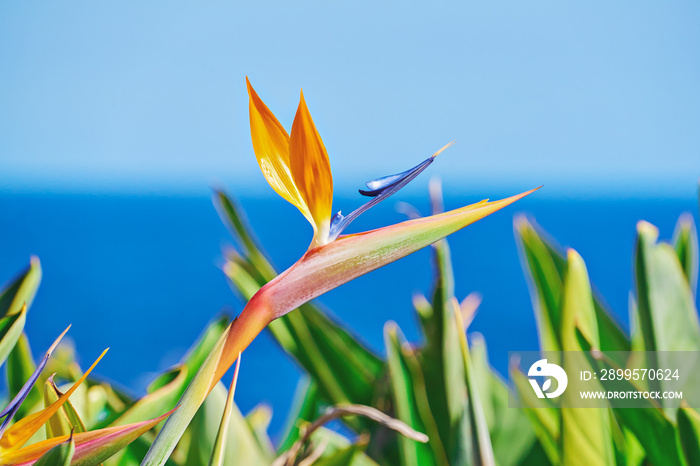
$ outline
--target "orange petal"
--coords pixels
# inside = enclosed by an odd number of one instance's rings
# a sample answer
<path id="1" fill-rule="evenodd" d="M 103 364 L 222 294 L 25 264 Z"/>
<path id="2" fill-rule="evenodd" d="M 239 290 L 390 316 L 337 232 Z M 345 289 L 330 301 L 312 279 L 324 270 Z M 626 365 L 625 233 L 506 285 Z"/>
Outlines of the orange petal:
<path id="1" fill-rule="evenodd" d="M 249 100 L 250 125 L 252 142 L 255 154 L 263 174 L 270 185 L 280 196 L 297 207 L 311 222 L 311 215 L 307 206 L 294 182 L 290 168 L 289 143 L 289 136 L 285 130 L 270 110 L 259 97 L 246 77 Z"/>
<path id="2" fill-rule="evenodd" d="M 309 208 L 313 221 L 315 233 L 313 246 L 319 246 L 327 243 L 332 207 L 333 186 L 329 160 L 325 147 L 316 129 L 307 107 L 302 92 L 299 106 L 293 123 L 289 147 L 291 172 L 295 183 Z"/>

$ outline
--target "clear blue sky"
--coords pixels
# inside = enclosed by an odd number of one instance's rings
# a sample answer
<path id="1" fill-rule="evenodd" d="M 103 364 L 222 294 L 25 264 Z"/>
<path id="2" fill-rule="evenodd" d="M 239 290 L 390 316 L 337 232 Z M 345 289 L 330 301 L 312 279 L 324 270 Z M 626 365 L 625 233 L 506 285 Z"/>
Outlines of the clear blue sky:
<path id="1" fill-rule="evenodd" d="M 697 2 L 481 2 L 94 2 L 20 2 L 0 3 L 0 189 L 106 191 L 202 191 L 220 181 L 233 190 L 249 189 L 270 194 L 254 159 L 248 130 L 246 75 L 286 127 L 290 128 L 301 86 L 328 149 L 337 186 L 350 189 L 365 180 L 407 168 L 453 139 L 458 141 L 430 171 L 445 178 L 446 192 L 483 187 L 526 188 L 545 183 L 551 196 L 565 196 L 568 192 L 635 191 L 657 195 L 694 192 L 700 169 L 700 8 Z"/>

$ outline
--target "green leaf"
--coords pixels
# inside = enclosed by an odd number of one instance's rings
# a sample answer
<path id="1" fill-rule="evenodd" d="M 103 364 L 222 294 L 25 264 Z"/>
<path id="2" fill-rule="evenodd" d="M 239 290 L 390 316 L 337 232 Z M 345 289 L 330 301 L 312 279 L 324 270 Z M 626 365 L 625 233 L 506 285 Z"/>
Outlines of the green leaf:
<path id="1" fill-rule="evenodd" d="M 700 325 L 690 289 L 675 252 L 668 244 L 656 244 L 659 232 L 654 226 L 646 222 L 639 222 L 635 265 L 640 326 L 644 339 L 646 351 L 700 351 Z"/>
<path id="2" fill-rule="evenodd" d="M 422 420 L 421 415 L 414 396 L 414 386 L 411 374 L 402 356 L 402 345 L 403 337 L 399 335 L 398 327 L 390 321 L 385 327 L 384 336 L 387 353 L 388 365 L 394 403 L 394 413 L 395 417 L 417 431 L 425 432 L 425 426 Z M 431 451 L 430 446 L 400 435 L 399 439 L 401 464 L 406 466 L 438 464 Z"/>
<path id="3" fill-rule="evenodd" d="M 37 256 L 31 256 L 29 267 L 0 291 L 0 316 L 8 316 L 19 312 L 26 303 L 27 309 L 30 308 L 41 280 L 42 272 L 40 262 Z"/>
<path id="4" fill-rule="evenodd" d="M 660 464 L 672 466 L 685 464 L 681 455 L 675 428 L 673 423 L 667 416 L 662 408 L 652 400 L 639 397 L 640 401 L 646 406 L 642 408 L 613 408 L 616 417 L 622 425 L 635 435 L 647 453 L 649 461 L 653 464 Z M 582 332 L 578 329 L 577 338 L 594 371 L 622 369 L 615 362 L 599 351 L 593 353 L 593 345 Z M 640 391 L 639 387 L 631 381 L 623 379 L 613 382 L 609 380 L 603 381 L 603 388 L 621 391 Z"/>
<path id="5" fill-rule="evenodd" d="M 655 368 L 676 367 L 678 363 L 673 351 L 700 351 L 700 325 L 692 293 L 690 287 L 674 249 L 668 244 L 657 244 L 658 231 L 653 225 L 642 221 L 637 226 L 638 231 L 635 268 L 638 305 L 637 310 L 639 327 L 642 337 L 647 360 L 638 363 L 649 369 Z M 661 403 L 672 420 L 677 413 L 680 400 L 662 399 Z M 700 389 L 700 374 L 693 373 L 682 389 L 695 393 Z M 663 391 L 670 382 L 662 380 L 648 380 L 648 390 Z"/>
<path id="6" fill-rule="evenodd" d="M 184 392 L 180 400 L 178 409 L 168 420 L 159 433 L 143 461 L 142 466 L 164 465 L 185 431 L 205 401 L 215 380 L 216 371 L 231 325 L 220 337 L 216 344 Z M 217 413 L 222 413 L 224 403 L 221 399 L 221 390 L 226 391 L 222 388 L 216 389 L 221 384 L 217 384 L 212 392 L 210 405 L 221 408 Z M 202 407 L 202 416 L 212 419 L 212 413 L 208 413 L 206 407 Z M 208 459 L 209 449 L 206 456 L 200 454 L 201 464 L 205 464 Z M 213 395 L 218 389 L 219 395 Z M 197 441 L 191 444 L 197 446 Z M 210 422 L 203 425 L 211 425 Z"/>
<path id="7" fill-rule="evenodd" d="M 466 439 L 461 434 L 460 424 L 467 409 L 467 389 L 465 383 L 464 365 L 461 354 L 459 336 L 462 330 L 455 327 L 452 303 L 454 296 L 454 281 L 449 243 L 444 239 L 432 245 L 432 256 L 435 275 L 431 305 L 433 311 L 428 318 L 421 319 L 426 344 L 420 354 L 420 362 L 427 384 L 430 388 L 431 395 L 428 400 L 432 414 L 436 421 L 442 443 L 444 444 L 450 458 L 454 462 L 458 456 L 464 453 L 465 447 L 463 443 Z"/>
<path id="8" fill-rule="evenodd" d="M 673 245 L 677 256 L 684 274 L 690 286 L 693 295 L 697 293 L 698 273 L 698 240 L 695 226 L 692 215 L 688 214 L 684 214 L 678 220 L 674 234 Z"/>
<path id="9" fill-rule="evenodd" d="M 518 217 L 515 221 L 515 231 L 524 258 L 522 262 L 530 279 L 530 292 L 537 319 L 540 339 L 540 346 L 543 351 L 561 351 L 561 345 L 558 337 L 561 320 L 560 305 L 565 265 L 564 259 L 549 246 L 530 222 L 524 217 Z"/>
<path id="10" fill-rule="evenodd" d="M 294 405 L 290 412 L 285 433 L 278 449 L 278 453 L 282 453 L 286 451 L 300 438 L 301 434 L 300 430 L 303 425 L 312 422 L 317 416 L 320 410 L 320 403 L 317 385 L 307 377 L 303 377 L 298 384 L 296 392 Z"/>
<path id="11" fill-rule="evenodd" d="M 70 466 L 75 450 L 75 444 L 72 434 L 68 440 L 52 448 L 39 458 L 34 464 L 34 466 Z"/>
<path id="12" fill-rule="evenodd" d="M 214 204 L 217 209 L 222 220 L 229 228 L 231 233 L 237 240 L 253 270 L 258 272 L 257 278 L 267 281 L 271 280 L 277 273 L 267 259 L 254 238 L 251 232 L 244 214 L 237 206 L 235 201 L 233 200 L 222 191 L 214 191 Z"/>
<path id="13" fill-rule="evenodd" d="M 25 305 L 20 308 L 19 312 L 7 315 L 0 320 L 0 366 L 6 360 L 22 334 L 25 325 L 27 308 Z"/>
<path id="14" fill-rule="evenodd" d="M 486 343 L 480 334 L 472 334 L 470 352 L 473 369 L 474 379 L 477 384 L 483 410 L 489 431 L 496 463 L 501 466 L 513 466 L 521 464 L 534 464 L 543 465 L 548 463 L 545 453 L 538 441 L 527 415 L 522 409 L 515 409 L 508 406 L 509 390 L 505 382 L 489 365 L 487 353 Z"/>
<path id="15" fill-rule="evenodd" d="M 225 410 L 228 392 L 221 383 L 218 383 L 197 413 L 189 427 L 193 440 L 190 444 L 186 462 L 188 466 L 209 465 L 211 455 L 216 446 L 222 414 Z M 227 428 L 224 433 L 225 437 L 220 440 L 220 445 L 224 447 L 221 464 L 247 464 L 254 465 L 271 463 L 274 453 L 262 451 L 254 433 L 234 403 L 231 403 Z"/>
<path id="16" fill-rule="evenodd" d="M 365 446 L 360 444 L 352 444 L 341 448 L 329 454 L 323 456 L 314 462 L 314 466 L 377 466 L 377 463 L 375 462 L 364 453 Z"/>
<path id="17" fill-rule="evenodd" d="M 571 376 L 567 390 L 563 393 L 561 410 L 562 424 L 562 462 L 567 465 L 586 464 L 614 464 L 614 459 L 610 414 L 609 410 L 596 408 L 580 408 L 574 407 L 581 381 Z M 582 351 L 576 331 L 580 329 L 584 334 L 593 335 L 595 339 L 592 344 L 599 346 L 597 320 L 586 267 L 580 255 L 570 248 L 567 259 L 568 265 L 564 283 L 564 294 L 562 298 L 561 327 L 560 339 L 563 351 Z"/>
<path id="18" fill-rule="evenodd" d="M 425 427 L 425 431 L 428 436 L 428 444 L 432 450 L 435 461 L 439 464 L 444 465 L 449 464 L 447 453 L 444 445 L 440 437 L 438 427 L 430 407 L 430 397 L 434 395 L 424 376 L 424 373 L 418 357 L 408 344 L 403 344 L 400 355 L 403 363 L 407 369 L 410 375 L 413 388 L 413 395 L 418 413 L 422 422 Z"/>
<path id="19" fill-rule="evenodd" d="M 315 466 L 377 466 L 377 463 L 364 453 L 366 446 L 366 439 L 361 437 L 356 443 L 351 443 L 343 436 L 329 429 L 321 427 L 315 431 L 311 437 L 310 453 L 304 460 L 304 464 L 308 464 L 309 456 L 320 454 L 320 457 L 311 463 Z"/>
<path id="20" fill-rule="evenodd" d="M 518 361 L 513 360 L 510 364 L 510 378 L 515 388 L 520 407 L 518 409 L 523 411 L 530 421 L 534 431 L 551 464 L 561 464 L 561 454 L 559 445 L 561 441 L 561 422 L 559 410 L 554 405 L 550 399 L 539 399 L 535 394 L 526 375 L 522 373 L 518 366 Z"/>
<path id="21" fill-rule="evenodd" d="M 260 449 L 265 452 L 267 456 L 271 458 L 275 456 L 275 448 L 268 434 L 268 430 L 272 419 L 272 411 L 271 407 L 265 404 L 259 404 L 250 411 L 245 417 L 247 423 L 250 430 L 254 435 Z"/>
<path id="22" fill-rule="evenodd" d="M 458 330 L 459 340 L 462 355 L 467 386 L 467 396 L 468 404 L 462 417 L 462 423 L 468 427 L 461 429 L 459 437 L 464 440 L 463 444 L 468 446 L 459 457 L 458 463 L 481 465 L 495 465 L 494 456 L 488 426 L 482 405 L 482 397 L 480 396 L 466 337 L 459 304 L 456 299 L 452 299 L 455 326 Z M 472 442 L 465 442 L 470 435 Z"/>
<path id="23" fill-rule="evenodd" d="M 547 239 L 546 233 L 522 216 L 515 219 L 515 230 L 523 259 L 522 263 L 529 278 L 531 295 L 538 323 L 542 351 L 560 351 L 559 330 L 561 323 L 561 309 L 562 289 L 567 262 L 553 242 Z M 602 350 L 616 352 L 630 351 L 630 342 L 618 323 L 613 320 L 609 312 L 598 297 L 594 296 L 594 306 Z"/>
<path id="24" fill-rule="evenodd" d="M 678 420 L 678 429 L 680 441 L 685 458 L 688 464 L 693 465 L 700 464 L 700 413 L 687 406 L 682 406 L 679 410 L 677 418 Z"/>

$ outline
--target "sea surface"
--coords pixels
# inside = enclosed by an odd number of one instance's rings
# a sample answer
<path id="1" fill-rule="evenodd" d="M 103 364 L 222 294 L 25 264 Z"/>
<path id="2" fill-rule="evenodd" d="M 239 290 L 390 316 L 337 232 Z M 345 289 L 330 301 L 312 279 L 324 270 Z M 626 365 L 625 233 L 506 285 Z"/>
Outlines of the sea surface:
<path id="1" fill-rule="evenodd" d="M 234 244 L 207 195 L 194 196 L 51 194 L 22 194 L 0 193 L 0 282 L 8 281 L 26 266 L 31 255 L 39 256 L 45 274 L 26 326 L 34 353 L 39 355 L 68 324 L 74 324 L 69 334 L 85 367 L 106 347 L 111 348 L 94 373 L 138 395 L 157 373 L 176 363 L 210 320 L 224 312 L 234 317 L 243 305 L 221 272 L 222 250 Z M 538 349 L 538 342 L 532 306 L 513 233 L 513 216 L 527 214 L 563 246 L 575 248 L 585 260 L 593 283 L 625 329 L 628 325 L 628 298 L 633 286 L 632 259 L 636 224 L 641 218 L 659 226 L 661 239 L 671 239 L 679 213 L 690 212 L 697 219 L 698 205 L 693 193 L 685 199 L 629 199 L 559 200 L 535 194 L 449 237 L 459 299 L 476 290 L 484 299 L 470 330 L 485 335 L 492 365 L 505 372 L 508 351 Z M 319 300 L 373 350 L 384 355 L 382 332 L 386 321 L 396 321 L 409 340 L 421 340 L 411 302 L 412 293 L 430 291 L 431 273 L 430 252 L 426 249 L 327 293 Z M 266 332 L 257 338 L 243 356 L 236 400 L 243 413 L 262 402 L 273 407 L 272 435 L 278 435 L 283 428 L 301 372 Z M 309 245 L 311 229 L 295 209 L 278 198 L 239 198 L 262 245 L 280 271 L 295 262 Z M 380 227 L 403 220 L 392 199 L 372 209 L 349 228 L 350 232 Z M 455 208 L 481 199 L 474 196 L 447 197 L 446 208 Z M 425 197 L 401 197 L 427 214 Z M 335 200 L 347 212 L 358 204 L 357 198 Z"/>

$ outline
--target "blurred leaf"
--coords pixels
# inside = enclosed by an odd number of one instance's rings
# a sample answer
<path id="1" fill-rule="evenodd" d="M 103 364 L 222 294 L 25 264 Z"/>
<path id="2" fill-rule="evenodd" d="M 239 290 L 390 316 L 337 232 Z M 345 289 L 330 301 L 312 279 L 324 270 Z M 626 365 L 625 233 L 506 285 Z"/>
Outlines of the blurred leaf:
<path id="1" fill-rule="evenodd" d="M 419 410 L 414 397 L 414 386 L 410 371 L 402 357 L 402 337 L 398 335 L 399 330 L 395 324 L 390 322 L 385 327 L 384 335 L 388 361 L 389 373 L 392 387 L 394 403 L 394 416 L 419 432 L 425 432 L 425 426 L 421 418 Z M 405 437 L 399 436 L 401 462 L 403 466 L 438 464 L 431 451 L 430 446 Z"/>
<path id="2" fill-rule="evenodd" d="M 275 449 L 273 444 L 268 434 L 268 430 L 272 419 L 272 410 L 268 405 L 260 404 L 251 410 L 245 417 L 246 421 L 258 444 L 261 450 L 268 452 L 273 456 Z"/>
<path id="3" fill-rule="evenodd" d="M 546 233 L 528 221 L 525 217 L 521 216 L 515 219 L 516 236 L 519 240 L 523 258 L 523 267 L 530 279 L 530 292 L 538 323 L 538 329 L 540 333 L 540 342 L 542 351 L 560 351 L 561 343 L 558 338 L 561 321 L 561 308 L 562 288 L 567 265 L 566 260 L 554 245 L 553 241 L 546 240 Z M 630 351 L 630 342 L 619 325 L 611 318 L 610 313 L 594 294 L 594 305 L 602 351 Z"/>
<path id="4" fill-rule="evenodd" d="M 658 230 L 652 225 L 646 222 L 639 222 L 635 266 L 640 327 L 644 336 L 645 351 L 700 351 L 700 325 L 688 283 L 684 275 L 675 252 L 671 247 L 665 244 L 656 244 Z"/>
<path id="5" fill-rule="evenodd" d="M 642 408 L 612 408 L 616 416 L 624 427 L 630 430 L 637 438 L 647 453 L 648 459 L 652 464 L 675 465 L 685 464 L 681 456 L 675 427 L 662 408 L 652 400 L 639 397 L 640 402 L 646 406 Z M 602 352 L 593 352 L 594 348 L 583 333 L 578 329 L 576 336 L 591 365 L 595 371 L 622 369 Z M 609 380 L 602 381 L 603 389 L 612 389 L 620 391 L 641 391 L 632 381 L 621 379 L 613 382 Z"/>
<path id="6" fill-rule="evenodd" d="M 562 425 L 562 462 L 568 465 L 583 464 L 614 464 L 610 414 L 609 410 L 597 408 L 581 408 L 573 407 L 582 381 L 570 376 L 568 388 L 563 394 L 561 411 Z M 569 249 L 567 259 L 568 266 L 565 278 L 561 317 L 561 342 L 563 351 L 582 351 L 576 331 L 578 327 L 584 334 L 593 335 L 595 339 L 591 343 L 599 347 L 597 320 L 586 267 L 580 255 L 572 249 Z M 599 383 L 592 381 L 588 383 Z"/>
<path id="7" fill-rule="evenodd" d="M 334 322 L 312 304 L 305 304 L 296 312 L 292 312 L 271 323 L 268 328 L 285 350 L 291 354 L 313 378 L 329 404 L 347 403 L 362 404 L 371 404 L 375 385 L 383 369 L 383 364 L 380 359 L 368 350 L 338 324 Z M 284 339 L 291 336 L 291 341 Z"/>
<path id="8" fill-rule="evenodd" d="M 452 299 L 455 326 L 458 331 L 460 345 L 462 354 L 467 387 L 468 405 L 465 407 L 461 422 L 467 426 L 461 429 L 459 437 L 464 441 L 465 448 L 461 449 L 462 453 L 455 462 L 461 464 L 488 465 L 495 465 L 494 456 L 488 426 L 482 405 L 482 399 L 479 393 L 466 337 L 460 306 L 456 299 Z M 465 442 L 470 435 L 470 442 Z"/>
<path id="9" fill-rule="evenodd" d="M 364 445 L 352 444 L 341 448 L 330 454 L 323 456 L 314 462 L 314 466 L 375 466 L 378 464 L 364 454 Z"/>
<path id="10" fill-rule="evenodd" d="M 20 308 L 19 312 L 7 315 L 0 320 L 0 365 L 6 360 L 22 334 L 25 325 L 27 309 L 26 305 L 24 305 Z"/>
<path id="11" fill-rule="evenodd" d="M 11 282 L 4 286 L 0 293 L 0 316 L 5 317 L 19 312 L 26 303 L 27 310 L 31 305 L 41 280 L 42 272 L 40 262 L 37 256 L 31 256 L 29 267 Z"/>
<path id="12" fill-rule="evenodd" d="M 209 393 L 214 381 L 217 368 L 231 325 L 226 330 L 219 338 L 214 347 L 185 390 L 179 402 L 179 408 L 167 421 L 155 439 L 142 463 L 143 466 L 152 465 L 164 465 L 179 442 L 183 434 L 194 420 L 194 417 L 200 414 L 209 421 L 204 423 L 204 427 L 216 426 L 216 420 L 212 424 L 213 414 L 203 405 L 209 394 L 210 405 L 215 409 L 219 408 L 219 415 L 223 410 L 224 400 L 217 401 L 217 397 L 221 398 L 221 390 L 225 391 L 222 386 L 218 395 L 214 395 L 220 383 Z M 206 452 L 198 455 L 201 464 L 207 464 L 213 443 L 215 432 L 211 434 L 210 448 Z M 191 442 L 190 447 L 199 448 L 198 442 Z"/>
<path id="13" fill-rule="evenodd" d="M 302 425 L 313 421 L 318 415 L 320 408 L 320 401 L 318 397 L 318 389 L 314 382 L 304 376 L 299 382 L 294 399 L 294 404 L 289 415 L 283 439 L 277 451 L 280 453 L 287 451 L 300 437 L 300 429 Z"/>
<path id="14" fill-rule="evenodd" d="M 638 235 L 637 239 L 635 268 L 638 304 L 637 309 L 639 326 L 643 339 L 646 356 L 643 367 L 654 368 L 677 367 L 679 362 L 672 352 L 677 351 L 700 351 L 700 325 L 692 293 L 674 249 L 668 244 L 657 244 L 658 231 L 653 225 L 642 221 L 637 224 Z M 661 399 L 661 405 L 667 409 L 666 413 L 671 419 L 675 418 L 680 400 Z M 695 392 L 700 389 L 700 375 L 695 370 L 683 388 Z M 647 380 L 647 385 L 650 391 L 664 390 L 669 381 L 659 380 Z"/>
<path id="15" fill-rule="evenodd" d="M 72 435 L 70 435 L 69 439 L 59 444 L 52 448 L 39 458 L 39 460 L 34 463 L 34 466 L 70 466 L 75 450 L 75 443 Z"/>
<path id="16" fill-rule="evenodd" d="M 459 340 L 459 336 L 463 329 L 456 329 L 452 301 L 454 297 L 454 282 L 450 249 L 447 240 L 443 239 L 432 245 L 432 257 L 435 274 L 431 306 L 433 312 L 420 319 L 425 337 L 425 345 L 420 354 L 421 365 L 427 385 L 430 389 L 431 395 L 428 399 L 431 413 L 435 420 L 441 440 L 452 463 L 465 453 L 464 437 L 462 430 L 463 415 L 468 411 L 466 381 Z"/>
<path id="17" fill-rule="evenodd" d="M 517 361 L 510 361 L 510 378 L 515 388 L 520 406 L 519 410 L 523 411 L 530 420 L 533 429 L 551 464 L 561 464 L 561 455 L 559 447 L 561 439 L 561 424 L 560 413 L 549 398 L 541 399 L 536 396 L 532 389 L 527 376 L 520 371 Z"/>
<path id="18" fill-rule="evenodd" d="M 186 462 L 187 466 L 208 465 L 215 446 L 221 420 L 225 407 L 228 394 L 222 383 L 218 383 L 197 413 L 189 426 L 193 440 L 190 444 Z M 222 464 L 242 464 L 246 465 L 269 464 L 274 457 L 274 451 L 263 451 L 248 424 L 234 403 L 230 405 L 229 419 L 225 436 L 222 440 L 225 450 Z"/>
<path id="19" fill-rule="evenodd" d="M 291 466 L 296 463 L 305 464 L 310 464 L 327 454 L 331 454 L 338 449 L 342 449 L 349 444 L 348 440 L 337 434 L 333 434 L 322 426 L 344 417 L 349 416 L 363 417 L 403 436 L 421 443 L 428 443 L 428 437 L 424 434 L 413 429 L 405 423 L 382 412 L 375 408 L 370 406 L 346 404 L 329 407 L 325 412 L 304 429 L 303 435 L 288 451 L 281 455 L 273 462 L 273 466 Z M 364 448 L 367 442 L 364 434 L 355 445 Z M 315 443 L 320 435 L 324 434 L 320 442 Z"/>
<path id="20" fill-rule="evenodd" d="M 366 446 L 366 439 L 360 437 L 358 441 L 354 443 L 350 443 L 345 437 L 329 429 L 322 427 L 314 431 L 305 459 L 295 464 L 312 464 L 315 466 L 377 466 L 377 463 L 365 454 L 364 450 Z M 278 460 L 285 458 L 278 458 L 273 465 L 283 464 Z"/>
<path id="21" fill-rule="evenodd" d="M 688 214 L 684 214 L 678 220 L 674 234 L 673 244 L 677 256 L 684 274 L 690 286 L 693 295 L 696 295 L 698 279 L 698 240 L 695 226 L 692 215 Z"/>
<path id="22" fill-rule="evenodd" d="M 413 386 L 413 393 L 418 413 L 422 422 L 425 427 L 425 431 L 429 438 L 428 443 L 432 450 L 436 463 L 444 465 L 449 464 L 446 449 L 439 435 L 437 424 L 430 409 L 430 404 L 429 399 L 433 392 L 427 384 L 417 355 L 408 344 L 403 344 L 400 355 L 403 363 L 409 372 Z"/>
<path id="23" fill-rule="evenodd" d="M 687 406 L 683 406 L 679 409 L 678 416 L 678 429 L 680 441 L 687 464 L 692 465 L 700 464 L 700 413 Z"/>
<path id="24" fill-rule="evenodd" d="M 35 360 L 34 361 L 26 334 L 22 333 L 7 359 L 7 377 L 8 399 L 14 399 L 26 382 L 31 376 L 36 368 Z M 38 388 L 35 385 L 30 391 L 22 404 L 19 408 L 16 415 L 19 418 L 24 417 L 33 406 L 40 402 L 42 397 Z"/>
<path id="25" fill-rule="evenodd" d="M 496 463 L 501 466 L 513 466 L 519 464 L 532 464 L 543 465 L 548 463 L 545 453 L 539 443 L 528 418 L 522 409 L 514 409 L 508 406 L 509 393 L 507 385 L 491 367 L 488 362 L 486 343 L 480 334 L 471 335 L 471 348 L 470 353 L 473 366 L 474 378 L 477 384 L 482 406 L 489 431 Z"/>
<path id="26" fill-rule="evenodd" d="M 548 245 L 535 228 L 524 216 L 515 219 L 515 230 L 524 258 L 522 262 L 526 272 L 529 272 L 530 284 L 530 292 L 537 319 L 540 338 L 540 346 L 543 351 L 561 351 L 561 346 L 558 335 L 561 322 L 560 307 L 562 285 L 565 268 L 565 260 Z"/>
<path id="27" fill-rule="evenodd" d="M 269 262 L 253 237 L 244 214 L 236 205 L 235 201 L 230 198 L 222 191 L 214 190 L 214 204 L 217 209 L 222 220 L 229 228 L 231 233 L 238 241 L 253 269 L 257 271 L 259 275 L 256 278 L 264 280 L 266 282 L 272 279 L 277 273 Z"/>

